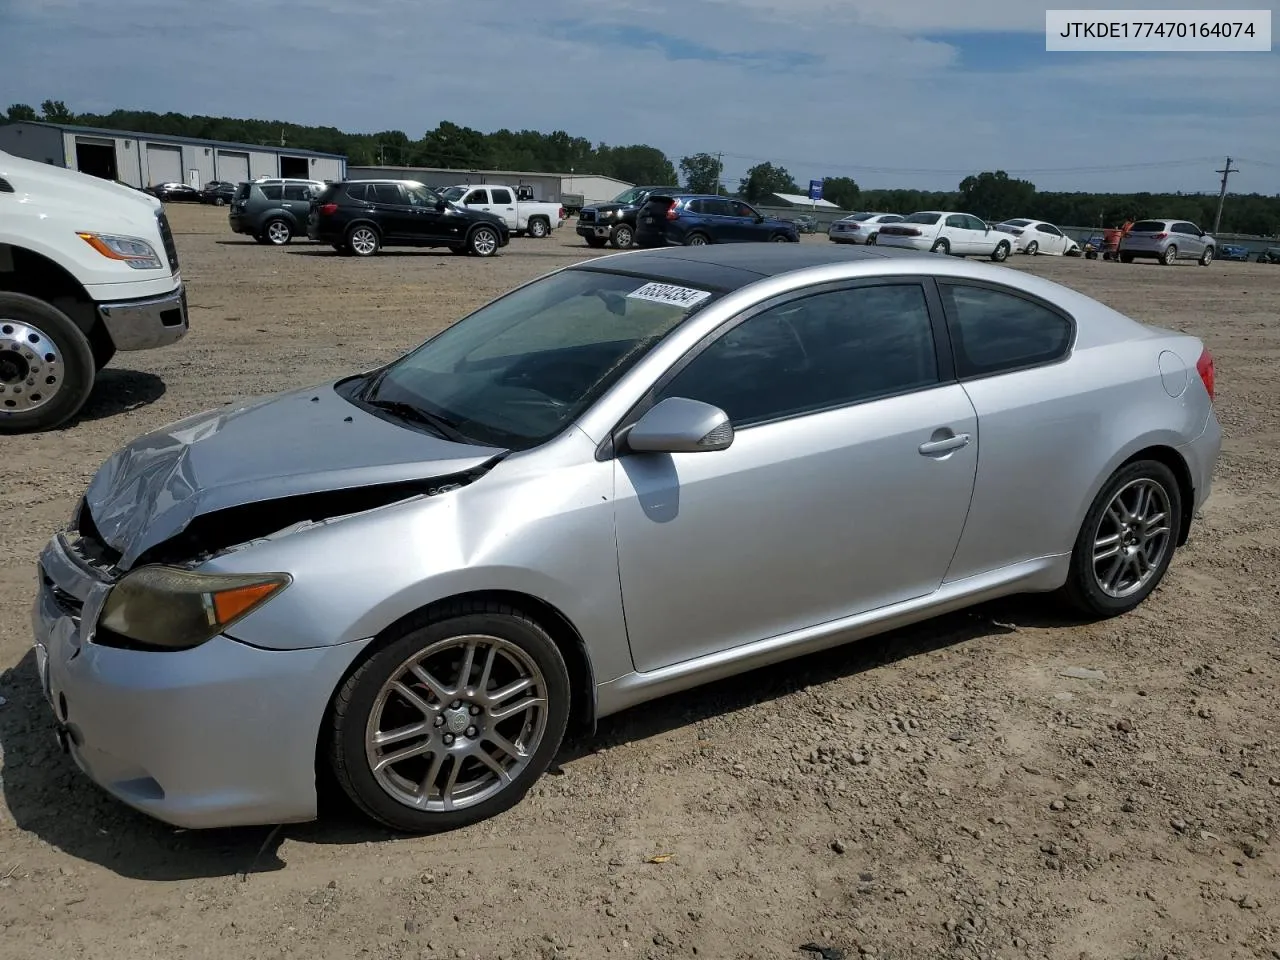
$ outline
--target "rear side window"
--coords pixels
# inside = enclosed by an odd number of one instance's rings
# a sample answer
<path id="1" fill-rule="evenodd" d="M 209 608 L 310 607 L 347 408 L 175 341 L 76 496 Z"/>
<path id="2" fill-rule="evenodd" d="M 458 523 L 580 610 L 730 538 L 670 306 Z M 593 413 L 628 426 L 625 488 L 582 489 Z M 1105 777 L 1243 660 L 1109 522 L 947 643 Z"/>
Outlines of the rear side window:
<path id="1" fill-rule="evenodd" d="M 699 354 L 662 388 L 656 400 L 677 396 L 700 400 L 722 408 L 737 427 L 865 401 L 934 385 L 939 381 L 936 351 L 925 294 L 919 284 L 885 284 L 819 293 L 772 307 L 731 328 Z"/>
<path id="2" fill-rule="evenodd" d="M 377 183 L 371 185 L 371 194 L 369 199 L 377 203 L 392 204 L 399 204 L 403 203 L 402 195 L 398 184 Z"/>
<path id="3" fill-rule="evenodd" d="M 1131 232 L 1152 233 L 1165 232 L 1165 221 L 1145 220 L 1135 223 L 1131 228 Z"/>
<path id="4" fill-rule="evenodd" d="M 241 182 L 236 187 L 233 199 L 240 201 L 248 198 L 251 190 L 251 184 L 245 182 Z"/>
<path id="5" fill-rule="evenodd" d="M 1194 236 L 1199 236 L 1200 232 L 1199 228 L 1188 222 L 1178 222 L 1173 225 L 1173 232 L 1185 235 Z"/>
<path id="6" fill-rule="evenodd" d="M 1072 342 L 1073 324 L 1066 317 L 1040 304 L 1022 297 L 990 288 L 950 283 L 938 283 L 948 310 L 948 326 L 953 346 L 958 378 L 990 375 L 1054 362 L 1066 356 Z"/>
<path id="7" fill-rule="evenodd" d="M 508 205 L 513 203 L 512 195 L 509 190 L 503 189 L 491 188 L 491 195 L 493 204 L 504 205 Z"/>
<path id="8" fill-rule="evenodd" d="M 308 186 L 300 184 L 287 184 L 284 188 L 284 199 L 292 201 L 305 201 L 311 199 L 311 190 Z"/>
<path id="9" fill-rule="evenodd" d="M 937 224 L 940 218 L 940 214 L 934 213 L 917 213 L 903 218 L 903 222 L 913 224 Z"/>
<path id="10" fill-rule="evenodd" d="M 262 184 L 259 188 L 264 197 L 270 200 L 276 201 L 282 199 L 283 191 L 282 185 L 278 184 Z"/>

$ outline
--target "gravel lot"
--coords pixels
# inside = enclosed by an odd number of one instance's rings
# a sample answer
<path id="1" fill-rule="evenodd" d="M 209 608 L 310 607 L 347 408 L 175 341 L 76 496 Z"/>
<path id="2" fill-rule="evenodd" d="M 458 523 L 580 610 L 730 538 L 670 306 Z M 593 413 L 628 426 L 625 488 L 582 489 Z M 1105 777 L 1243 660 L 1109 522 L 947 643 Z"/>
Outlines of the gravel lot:
<path id="1" fill-rule="evenodd" d="M 354 261 L 305 243 L 269 250 L 230 234 L 221 209 L 171 207 L 192 306 L 193 333 L 171 349 L 118 356 L 76 424 L 49 435 L 0 438 L 0 502 L 7 546 L 0 558 L 0 958 L 513 958 L 798 958 L 807 942 L 873 957 L 1181 958 L 1280 957 L 1279 812 L 1280 645 L 1280 268 L 1254 264 L 1160 266 L 1020 257 L 1009 264 L 1065 282 L 1139 318 L 1204 336 L 1218 360 L 1218 414 L 1227 433 L 1214 494 L 1163 586 L 1136 614 L 1098 625 L 1057 623 L 1034 598 L 1002 603 L 661 701 L 606 721 L 596 739 L 568 745 L 558 768 L 512 813 L 462 832 L 426 839 L 390 838 L 341 811 L 311 825 L 202 833 L 177 831 L 135 814 L 97 791 L 56 748 L 28 646 L 35 557 L 107 453 L 143 431 L 233 398 L 306 384 L 390 358 L 511 285 L 590 254 L 568 227 L 547 241 L 518 239 L 495 261 L 417 250 Z"/>

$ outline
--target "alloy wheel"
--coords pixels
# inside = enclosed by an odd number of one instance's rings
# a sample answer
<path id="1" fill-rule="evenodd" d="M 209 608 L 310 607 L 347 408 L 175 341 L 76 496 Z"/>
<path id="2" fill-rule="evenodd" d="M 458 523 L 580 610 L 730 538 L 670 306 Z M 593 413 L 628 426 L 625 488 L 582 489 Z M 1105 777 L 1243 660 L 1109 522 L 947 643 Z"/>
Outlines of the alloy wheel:
<path id="1" fill-rule="evenodd" d="M 1100 518 L 1094 537 L 1093 552 L 1093 573 L 1098 587 L 1109 597 L 1123 599 L 1140 591 L 1158 572 L 1171 546 L 1170 496 L 1161 484 L 1151 478 L 1138 478 L 1127 484 L 1116 493 Z"/>

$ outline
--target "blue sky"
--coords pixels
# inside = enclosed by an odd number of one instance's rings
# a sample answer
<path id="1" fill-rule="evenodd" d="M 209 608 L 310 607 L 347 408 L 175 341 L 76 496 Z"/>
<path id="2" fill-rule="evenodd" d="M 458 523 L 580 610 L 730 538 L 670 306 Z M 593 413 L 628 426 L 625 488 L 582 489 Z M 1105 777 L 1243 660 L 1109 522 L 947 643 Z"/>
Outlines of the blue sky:
<path id="1" fill-rule="evenodd" d="M 74 110 L 104 112 L 117 107 L 289 120 L 359 131 L 402 129 L 415 138 L 444 119 L 477 128 L 556 129 L 610 144 L 651 143 L 673 159 L 698 151 L 723 152 L 729 181 L 762 159 L 785 165 L 801 185 L 811 177 L 852 176 L 866 187 L 953 188 L 966 173 L 1002 168 L 1045 189 L 1214 191 L 1225 155 L 1241 168 L 1232 189 L 1280 194 L 1280 139 L 1276 95 L 1280 82 L 1280 54 L 1090 54 L 1045 52 L 1044 6 L 1021 0 L 598 0 L 312 0 L 226 0 L 200 9 L 154 0 L 0 0 L 0 104 L 62 99 Z M 1190 6 L 1128 0 L 1124 9 Z M 1252 6 L 1278 11 L 1280 0 L 1254 1 Z"/>

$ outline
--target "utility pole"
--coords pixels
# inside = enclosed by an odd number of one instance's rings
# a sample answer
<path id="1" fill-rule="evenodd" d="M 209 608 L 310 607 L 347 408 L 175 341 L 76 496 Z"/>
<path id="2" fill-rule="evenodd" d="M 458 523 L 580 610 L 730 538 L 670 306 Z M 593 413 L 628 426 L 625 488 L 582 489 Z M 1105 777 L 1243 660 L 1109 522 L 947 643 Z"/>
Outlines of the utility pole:
<path id="1" fill-rule="evenodd" d="M 1234 172 L 1239 172 L 1239 168 L 1231 168 L 1231 159 L 1228 155 L 1224 169 L 1214 171 L 1222 174 L 1220 194 L 1212 233 L 1216 236 L 1220 229 L 1220 224 L 1227 188 L 1229 175 Z"/>
<path id="2" fill-rule="evenodd" d="M 719 197 L 720 193 L 721 177 L 723 170 L 722 158 L 723 154 L 718 152 L 716 156 L 717 162 L 717 167 L 715 179 L 716 183 L 716 195 Z"/>

